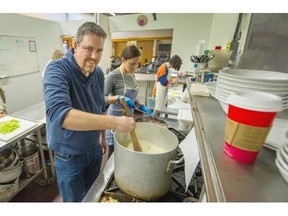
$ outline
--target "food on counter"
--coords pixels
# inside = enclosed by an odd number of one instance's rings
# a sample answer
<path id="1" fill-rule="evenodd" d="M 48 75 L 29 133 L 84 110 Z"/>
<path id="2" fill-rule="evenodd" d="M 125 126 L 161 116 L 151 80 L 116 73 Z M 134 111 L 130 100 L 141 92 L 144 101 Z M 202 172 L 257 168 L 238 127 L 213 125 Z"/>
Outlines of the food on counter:
<path id="1" fill-rule="evenodd" d="M 8 121 L 4 121 L 0 123 L 0 134 L 4 134 L 11 133 L 16 130 L 16 129 L 20 127 L 19 121 L 14 119 L 12 119 Z"/>
<path id="2" fill-rule="evenodd" d="M 142 117 L 135 120 L 137 122 L 144 122 L 154 124 L 162 127 L 167 128 L 168 126 L 166 122 L 157 118 L 150 117 L 148 116 L 144 116 L 146 117 Z"/>
<path id="3" fill-rule="evenodd" d="M 103 199 L 102 197 L 101 202 L 110 203 L 116 203 L 119 201 L 115 199 L 110 196 L 103 196 Z"/>
<path id="4" fill-rule="evenodd" d="M 145 140 L 139 140 L 140 145 L 142 149 L 142 152 L 147 153 L 162 153 L 167 152 L 167 150 L 149 142 Z M 130 141 L 124 146 L 127 148 L 133 150 L 133 145 L 132 141 Z"/>
<path id="5" fill-rule="evenodd" d="M 156 121 L 152 119 L 150 120 L 152 121 L 148 121 L 151 123 L 159 126 L 166 127 L 166 124 L 158 121 Z"/>

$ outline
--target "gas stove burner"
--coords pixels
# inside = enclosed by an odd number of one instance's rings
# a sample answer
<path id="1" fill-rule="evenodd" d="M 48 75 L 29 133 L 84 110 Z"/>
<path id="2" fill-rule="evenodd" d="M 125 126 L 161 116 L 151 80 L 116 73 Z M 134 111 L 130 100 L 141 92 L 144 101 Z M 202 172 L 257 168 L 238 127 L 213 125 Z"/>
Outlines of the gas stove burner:
<path id="1" fill-rule="evenodd" d="M 177 136 L 179 143 L 183 141 L 185 138 L 187 134 L 184 134 L 184 133 L 177 130 L 171 127 L 169 127 L 168 130 L 169 130 Z"/>

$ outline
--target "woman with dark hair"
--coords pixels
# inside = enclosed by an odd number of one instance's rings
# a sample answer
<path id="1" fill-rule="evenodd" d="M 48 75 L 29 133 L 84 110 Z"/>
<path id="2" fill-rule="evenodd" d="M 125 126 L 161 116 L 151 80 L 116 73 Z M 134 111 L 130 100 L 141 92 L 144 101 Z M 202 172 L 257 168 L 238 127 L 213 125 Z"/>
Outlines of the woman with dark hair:
<path id="1" fill-rule="evenodd" d="M 138 67 L 141 59 L 141 52 L 135 45 L 131 45 L 126 47 L 122 52 L 121 57 L 121 65 L 117 68 L 108 74 L 105 79 L 105 86 L 104 88 L 105 100 L 109 105 L 107 112 L 107 115 L 120 116 L 124 115 L 122 106 L 120 102 L 120 98 L 124 96 L 130 112 L 130 116 L 134 116 L 134 109 L 136 107 L 151 116 L 152 111 L 147 107 L 136 99 L 138 94 L 138 86 L 135 77 L 134 73 Z M 106 141 L 109 147 L 109 156 L 111 155 L 114 149 L 114 142 L 113 135 L 111 130 L 106 130 Z"/>
<path id="2" fill-rule="evenodd" d="M 182 64 L 182 60 L 181 59 L 178 55 L 173 55 L 168 61 L 168 62 L 163 63 L 159 68 L 155 77 L 156 81 L 153 90 L 152 95 L 157 98 L 155 98 L 155 106 L 153 114 L 154 117 L 157 117 L 159 110 L 164 110 L 166 105 L 168 101 L 168 89 L 169 85 L 177 82 L 179 78 L 178 76 L 173 78 L 170 75 L 171 72 L 170 69 L 173 68 L 178 71 L 179 71 L 180 68 Z"/>

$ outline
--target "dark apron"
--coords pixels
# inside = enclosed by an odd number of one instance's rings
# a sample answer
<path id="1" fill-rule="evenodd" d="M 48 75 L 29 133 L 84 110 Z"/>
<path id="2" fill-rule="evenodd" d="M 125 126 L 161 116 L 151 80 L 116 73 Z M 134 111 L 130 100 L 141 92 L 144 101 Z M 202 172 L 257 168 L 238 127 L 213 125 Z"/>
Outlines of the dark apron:
<path id="1" fill-rule="evenodd" d="M 134 101 L 136 100 L 138 93 L 138 87 L 135 79 L 134 79 L 136 86 L 137 87 L 133 89 L 131 88 L 127 88 L 126 85 L 123 74 L 121 73 L 123 78 L 124 86 L 123 95 L 130 98 Z M 124 111 L 121 104 L 120 103 L 116 103 L 110 105 L 107 111 L 107 115 L 119 116 L 123 116 L 124 115 Z M 106 143 L 113 146 L 114 144 L 113 132 L 110 130 L 106 130 Z M 134 115 L 134 109 L 129 109 L 130 115 L 132 118 Z"/>

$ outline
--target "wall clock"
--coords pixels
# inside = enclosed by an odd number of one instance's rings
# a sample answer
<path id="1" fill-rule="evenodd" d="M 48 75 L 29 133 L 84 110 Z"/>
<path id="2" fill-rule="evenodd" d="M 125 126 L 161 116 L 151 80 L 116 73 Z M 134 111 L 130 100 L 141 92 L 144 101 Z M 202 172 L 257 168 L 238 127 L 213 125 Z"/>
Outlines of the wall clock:
<path id="1" fill-rule="evenodd" d="M 147 17 L 144 15 L 139 15 L 137 19 L 137 21 L 138 25 L 143 26 L 147 23 Z"/>

